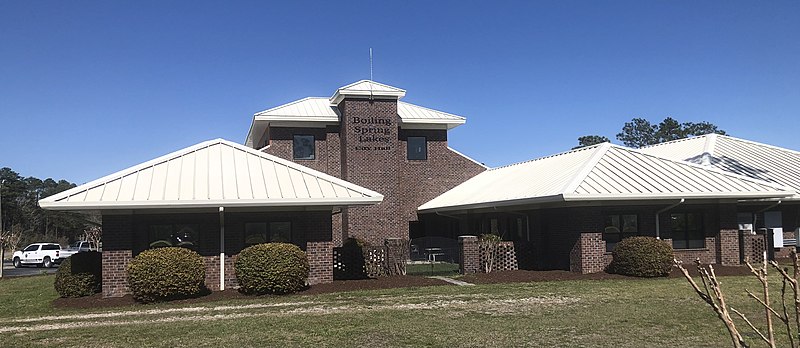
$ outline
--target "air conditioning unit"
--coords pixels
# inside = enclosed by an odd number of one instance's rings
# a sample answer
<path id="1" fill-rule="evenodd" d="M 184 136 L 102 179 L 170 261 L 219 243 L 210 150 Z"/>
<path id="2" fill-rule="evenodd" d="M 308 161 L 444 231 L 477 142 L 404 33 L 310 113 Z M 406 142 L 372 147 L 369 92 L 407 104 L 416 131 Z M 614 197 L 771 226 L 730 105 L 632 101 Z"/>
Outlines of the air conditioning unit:
<path id="1" fill-rule="evenodd" d="M 753 224 L 751 223 L 741 224 L 740 222 L 739 226 L 739 230 L 741 231 L 745 231 L 751 234 L 755 234 L 755 232 L 753 228 Z"/>

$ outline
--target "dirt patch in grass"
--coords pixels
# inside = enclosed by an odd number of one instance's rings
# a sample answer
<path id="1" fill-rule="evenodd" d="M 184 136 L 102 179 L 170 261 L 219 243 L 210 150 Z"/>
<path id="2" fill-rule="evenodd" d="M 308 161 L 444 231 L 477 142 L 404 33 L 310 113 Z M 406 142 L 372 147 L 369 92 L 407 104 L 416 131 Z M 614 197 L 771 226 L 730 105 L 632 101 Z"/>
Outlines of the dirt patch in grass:
<path id="1" fill-rule="evenodd" d="M 488 273 L 489 274 L 482 273 L 466 275 L 457 279 L 470 283 L 479 284 L 513 283 L 522 282 L 540 282 L 570 280 L 592 280 L 623 279 L 632 280 L 645 278 L 639 278 L 607 273 L 603 272 L 590 274 L 582 274 L 563 270 L 537 271 L 517 270 L 519 271 L 504 271 Z M 714 265 L 715 273 L 719 276 L 737 276 L 750 275 L 749 270 L 745 267 L 738 267 Z M 673 269 L 668 277 L 673 278 L 677 277 L 682 278 L 683 276 L 677 269 Z M 688 266 L 691 275 L 696 276 L 699 274 L 694 266 Z"/>
<path id="2" fill-rule="evenodd" d="M 440 280 L 415 276 L 398 276 L 374 279 L 333 281 L 334 283 L 313 285 L 307 289 L 298 293 L 284 296 L 310 295 L 353 291 L 397 288 L 445 285 L 450 285 Z M 57 308 L 91 308 L 114 307 L 141 305 L 133 299 L 131 295 L 115 298 L 103 298 L 101 294 L 96 295 L 78 298 L 58 298 L 53 301 L 53 306 Z M 223 291 L 214 291 L 207 295 L 195 298 L 173 301 L 169 303 L 182 304 L 191 304 L 233 299 L 277 298 L 283 296 L 273 295 L 256 296 L 243 294 L 236 290 L 230 289 Z"/>

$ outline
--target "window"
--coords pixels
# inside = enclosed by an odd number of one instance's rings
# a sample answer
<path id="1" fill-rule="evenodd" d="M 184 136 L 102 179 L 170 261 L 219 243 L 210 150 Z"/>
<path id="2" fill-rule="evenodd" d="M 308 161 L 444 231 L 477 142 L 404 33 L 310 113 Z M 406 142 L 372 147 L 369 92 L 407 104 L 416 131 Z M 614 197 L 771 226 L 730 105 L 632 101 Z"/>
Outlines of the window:
<path id="1" fill-rule="evenodd" d="M 303 160 L 311 160 L 315 159 L 315 139 L 313 135 L 294 135 L 293 140 L 293 158 Z"/>
<path id="2" fill-rule="evenodd" d="M 263 222 L 245 223 L 245 244 L 250 245 L 272 242 L 278 242 L 291 243 L 291 222 L 273 222 L 267 223 Z"/>
<path id="3" fill-rule="evenodd" d="M 705 248 L 705 235 L 703 227 L 702 215 L 699 213 L 690 213 L 674 213 L 670 215 L 671 221 L 671 229 L 673 244 L 673 248 L 678 249 L 701 248 Z"/>
<path id="4" fill-rule="evenodd" d="M 148 237 L 148 244 L 150 248 L 168 247 L 172 246 L 185 247 L 193 250 L 196 247 L 198 226 L 193 224 L 158 224 L 149 226 Z"/>
<path id="5" fill-rule="evenodd" d="M 632 214 L 617 214 L 615 215 L 607 215 L 604 229 L 603 238 L 606 242 L 606 247 L 607 251 L 611 251 L 619 241 L 625 238 L 631 237 L 639 235 L 638 224 L 638 215 Z"/>
<path id="6" fill-rule="evenodd" d="M 426 137 L 412 136 L 407 138 L 407 160 L 427 160 L 427 144 Z"/>
<path id="7" fill-rule="evenodd" d="M 42 246 L 42 250 L 59 250 L 61 249 L 60 245 L 52 244 L 47 244 L 49 245 L 44 245 Z"/>
<path id="8" fill-rule="evenodd" d="M 27 247 L 22 251 L 26 252 L 37 251 L 39 249 L 39 245 L 31 245 Z"/>

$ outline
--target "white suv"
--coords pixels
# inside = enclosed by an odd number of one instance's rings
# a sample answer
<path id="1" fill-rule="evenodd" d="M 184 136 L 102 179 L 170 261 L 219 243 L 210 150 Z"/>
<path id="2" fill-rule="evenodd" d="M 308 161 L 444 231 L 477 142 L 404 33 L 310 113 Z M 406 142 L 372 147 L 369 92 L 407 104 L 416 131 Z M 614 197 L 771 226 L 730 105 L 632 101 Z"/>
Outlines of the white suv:
<path id="1" fill-rule="evenodd" d="M 34 243 L 26 247 L 21 251 L 15 251 L 13 254 L 13 263 L 16 268 L 19 268 L 25 265 L 35 265 L 39 267 L 45 267 L 49 268 L 62 261 L 61 257 L 61 245 L 54 243 Z"/>

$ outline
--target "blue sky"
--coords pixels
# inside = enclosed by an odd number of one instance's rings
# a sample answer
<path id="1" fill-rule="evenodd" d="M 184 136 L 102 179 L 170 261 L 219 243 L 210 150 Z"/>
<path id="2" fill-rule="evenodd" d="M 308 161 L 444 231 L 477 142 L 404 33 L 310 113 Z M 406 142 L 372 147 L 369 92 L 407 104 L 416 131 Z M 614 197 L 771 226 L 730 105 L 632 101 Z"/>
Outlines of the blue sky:
<path id="1" fill-rule="evenodd" d="M 450 146 L 492 167 L 568 150 L 580 135 L 601 134 L 613 139 L 624 123 L 637 116 L 657 122 L 669 115 L 681 121 L 709 121 L 739 137 L 800 150 L 800 1 L 539 1 L 521 2 L 419 1 L 230 2 L 176 1 L 1 1 L 0 6 L 0 167 L 8 166 L 25 176 L 54 177 L 82 183 L 201 141 L 219 137 L 243 143 L 254 112 L 308 96 L 330 96 L 337 87 L 369 77 L 369 47 L 374 48 L 374 80 L 407 89 L 405 101 L 466 116 L 468 123 L 450 132 Z"/>

